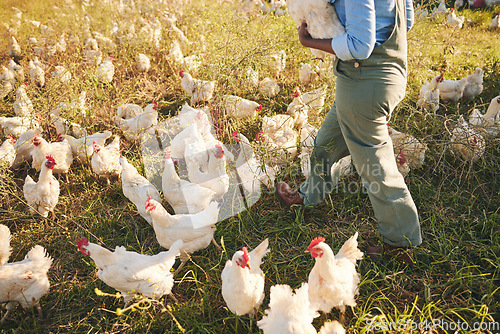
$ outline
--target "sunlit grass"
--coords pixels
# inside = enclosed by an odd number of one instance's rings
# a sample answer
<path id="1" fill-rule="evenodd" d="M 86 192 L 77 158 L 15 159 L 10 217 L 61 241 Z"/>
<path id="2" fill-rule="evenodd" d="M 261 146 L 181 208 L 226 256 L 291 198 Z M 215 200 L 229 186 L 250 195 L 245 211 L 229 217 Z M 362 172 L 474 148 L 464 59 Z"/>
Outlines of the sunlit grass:
<path id="1" fill-rule="evenodd" d="M 369 200 L 361 191 L 349 193 L 348 184 L 355 184 L 362 189 L 358 175 L 351 176 L 316 209 L 308 213 L 298 210 L 287 211 L 280 207 L 272 192 L 265 191 L 255 206 L 218 224 L 215 238 L 224 243 L 225 251 L 221 253 L 211 246 L 192 255 L 192 259 L 177 276 L 173 291 L 179 303 L 168 299 L 116 315 L 116 310 L 123 307 L 123 301 L 110 295 L 97 296 L 95 288 L 114 296 L 115 291 L 97 278 L 94 262 L 78 253 L 74 242 L 82 235 L 111 249 L 120 245 L 141 253 L 154 254 L 162 251 L 152 229 L 123 195 L 120 180 L 108 185 L 99 182 L 89 167 L 74 163 L 68 183 L 61 181 L 61 195 L 56 209 L 57 221 L 29 214 L 21 191 L 26 174 L 35 175 L 34 170 L 0 171 L 0 219 L 13 232 L 11 260 L 20 260 L 35 243 L 44 246 L 55 261 L 49 273 L 51 292 L 40 300 L 46 317 L 40 321 L 30 310 L 17 309 L 1 329 L 22 333 L 145 332 L 180 333 L 182 328 L 191 333 L 247 333 L 250 329 L 250 318 L 234 316 L 225 306 L 220 289 L 222 268 L 234 251 L 245 245 L 252 248 L 268 236 L 271 250 L 262 266 L 266 276 L 266 298 L 260 311 L 260 318 L 269 301 L 269 287 L 275 284 L 288 284 L 295 288 L 306 280 L 314 261 L 304 250 L 312 238 L 322 234 L 335 251 L 358 230 L 360 249 L 378 242 L 379 235 Z M 376 322 L 432 322 L 435 318 L 447 322 L 499 322 L 500 180 L 500 140 L 488 139 L 485 156 L 472 164 L 463 162 L 450 154 L 447 127 L 475 107 L 483 111 L 500 90 L 500 51 L 497 32 L 489 30 L 490 19 L 500 10 L 498 6 L 494 9 L 460 11 L 468 18 L 462 30 L 447 28 L 444 16 L 417 21 L 409 36 L 407 95 L 392 115 L 391 124 L 398 130 L 410 133 L 428 145 L 425 168 L 411 171 L 406 180 L 419 211 L 423 234 L 423 244 L 415 249 L 418 269 L 411 271 L 392 262 L 373 263 L 367 258 L 359 262 L 361 282 L 356 307 L 346 311 L 346 325 L 352 333 L 367 333 Z M 158 48 L 141 38 L 117 43 L 115 48 L 104 48 L 102 53 L 114 56 L 115 78 L 111 84 L 97 83 L 94 66 L 84 64 L 81 52 L 84 39 L 84 12 L 89 14 L 91 31 L 97 31 L 109 37 L 113 22 L 134 22 L 138 32 L 140 12 L 127 13 L 122 17 L 107 4 L 96 0 L 94 5 L 82 8 L 82 2 L 75 0 L 73 9 L 55 1 L 5 0 L 0 6 L 0 22 L 10 24 L 13 5 L 24 11 L 24 19 L 37 20 L 52 27 L 55 33 L 45 37 L 50 44 L 63 32 L 80 37 L 80 45 L 42 61 L 48 65 L 47 80 L 55 65 L 61 64 L 71 71 L 73 78 L 67 85 L 49 84 L 43 90 L 30 85 L 28 94 L 46 124 L 49 110 L 59 103 L 75 99 L 82 90 L 87 92 L 89 115 L 83 120 L 74 113 L 64 116 L 84 125 L 89 133 L 110 129 L 115 135 L 122 132 L 113 123 L 116 107 L 123 103 L 137 103 L 144 106 L 154 100 L 158 101 L 161 120 L 175 115 L 183 103 L 190 100 L 180 88 L 179 68 L 167 56 L 176 34 L 165 28 Z M 331 72 L 323 82 L 305 87 L 298 82 L 300 63 L 310 61 L 311 53 L 298 44 L 295 27 L 290 17 L 241 12 L 239 3 L 193 0 L 182 9 L 173 10 L 177 17 L 177 25 L 192 43 L 181 46 L 185 56 L 202 53 L 200 36 L 204 35 L 206 51 L 196 77 L 217 81 L 213 109 L 219 105 L 222 95 L 231 94 L 255 100 L 263 105 L 262 115 L 284 113 L 291 100 L 294 87 L 299 86 L 305 91 L 328 85 L 327 106 L 333 102 L 335 82 Z M 456 79 L 468 75 L 478 66 L 484 69 L 484 91 L 473 100 L 442 104 L 435 115 L 416 108 L 420 86 L 438 73 L 446 61 L 445 78 Z M 287 67 L 278 80 L 281 91 L 275 98 L 265 98 L 246 82 L 244 74 L 247 67 L 259 70 L 259 78 L 273 77 L 267 64 L 271 55 L 282 50 L 287 53 Z M 28 37 L 43 38 L 37 28 L 24 23 L 15 35 L 24 51 L 21 63 L 25 69 L 33 54 L 28 47 Z M 237 129 L 252 138 L 261 127 L 261 117 L 238 122 L 227 120 L 224 125 L 226 143 L 232 130 Z M 123 141 L 122 152 L 142 172 L 139 144 Z M 10 32 L 0 27 L 0 64 L 7 65 Z M 136 72 L 134 58 L 140 52 L 147 54 L 153 64 L 147 75 Z M 298 183 L 302 180 L 295 161 L 278 177 Z M 11 96 L 0 102 L 0 116 L 14 116 Z M 325 319 L 339 319 L 338 310 L 315 321 L 314 325 L 319 329 Z M 318 127 L 328 108 L 308 121 Z M 55 130 L 45 125 L 50 139 L 55 140 Z"/>

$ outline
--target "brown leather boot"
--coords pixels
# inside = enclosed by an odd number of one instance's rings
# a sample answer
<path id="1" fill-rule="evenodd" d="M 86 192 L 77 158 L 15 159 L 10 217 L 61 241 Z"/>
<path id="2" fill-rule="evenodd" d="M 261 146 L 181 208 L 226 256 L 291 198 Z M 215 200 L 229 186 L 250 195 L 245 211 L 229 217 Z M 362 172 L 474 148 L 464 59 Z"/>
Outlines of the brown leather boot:
<path id="1" fill-rule="evenodd" d="M 379 261 L 383 255 L 384 256 L 393 259 L 399 263 L 408 265 L 411 268 L 415 268 L 416 265 L 412 257 L 412 252 L 410 247 L 406 247 L 394 246 L 384 243 L 383 247 L 375 246 L 371 246 L 366 248 L 365 253 L 368 256 L 374 261 Z"/>
<path id="2" fill-rule="evenodd" d="M 292 190 L 290 186 L 286 183 L 281 181 L 276 184 L 275 189 L 276 194 L 280 202 L 287 206 L 287 207 L 291 207 L 293 205 L 304 205 L 304 202 L 297 191 Z"/>

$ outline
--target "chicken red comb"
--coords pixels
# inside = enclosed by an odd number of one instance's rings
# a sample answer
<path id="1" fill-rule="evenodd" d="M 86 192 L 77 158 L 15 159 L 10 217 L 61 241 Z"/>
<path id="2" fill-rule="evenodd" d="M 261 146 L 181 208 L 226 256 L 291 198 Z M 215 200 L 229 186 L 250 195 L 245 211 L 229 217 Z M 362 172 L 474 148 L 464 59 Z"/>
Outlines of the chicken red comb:
<path id="1" fill-rule="evenodd" d="M 298 87 L 296 87 L 293 93 L 294 98 L 295 97 L 299 97 L 301 93 Z"/>
<path id="2" fill-rule="evenodd" d="M 224 155 L 224 151 L 221 145 L 215 145 L 215 147 L 217 150 L 216 154 L 215 152 L 215 157 L 219 159 L 221 159 Z"/>
<path id="3" fill-rule="evenodd" d="M 238 142 L 240 141 L 239 135 L 239 131 L 238 130 L 234 130 L 232 133 L 232 137 Z"/>
<path id="4" fill-rule="evenodd" d="M 83 237 L 84 238 L 80 238 L 77 242 L 77 246 L 79 250 L 84 256 L 88 256 L 90 255 L 90 251 L 85 248 L 84 247 L 84 246 L 88 246 L 89 242 L 89 241 L 87 238 Z"/>
<path id="5" fill-rule="evenodd" d="M 156 208 L 154 204 L 152 203 L 151 202 L 151 196 L 148 196 L 148 198 L 145 203 L 145 211 L 149 213 L 151 211 Z"/>
<path id="6" fill-rule="evenodd" d="M 50 155 L 47 155 L 45 158 L 49 161 L 53 163 L 55 163 L 55 159 Z"/>
<path id="7" fill-rule="evenodd" d="M 158 104 L 156 100 L 155 100 L 151 103 L 153 103 L 153 109 L 156 110 L 158 106 Z"/>
<path id="8" fill-rule="evenodd" d="M 80 250 L 82 246 L 87 246 L 89 244 L 89 240 L 85 237 L 83 237 L 78 240 L 77 241 L 77 246 Z"/>
<path id="9" fill-rule="evenodd" d="M 444 73 L 441 73 L 437 80 L 437 82 L 442 82 L 444 78 Z"/>
<path id="10" fill-rule="evenodd" d="M 184 70 L 180 70 L 179 73 L 179 75 L 182 79 L 184 76 L 185 71 Z"/>
<path id="11" fill-rule="evenodd" d="M 402 166 L 403 165 L 407 162 L 407 158 L 405 154 L 404 154 L 402 150 L 401 149 L 398 155 L 396 160 L 398 164 L 399 163 Z"/>
<path id="12" fill-rule="evenodd" d="M 27 88 L 28 85 L 27 82 L 24 82 L 24 84 Z"/>
<path id="13" fill-rule="evenodd" d="M 313 239 L 308 247 L 308 249 L 310 249 L 314 247 L 320 243 L 323 242 L 325 242 L 325 238 L 320 236 L 318 237 L 317 237 Z"/>
<path id="14" fill-rule="evenodd" d="M 15 144 L 16 140 L 14 136 L 12 135 L 8 135 L 8 137 L 11 143 L 14 144 Z"/>
<path id="15" fill-rule="evenodd" d="M 243 253 L 243 257 L 246 263 L 248 263 L 250 259 L 249 257 L 249 253 L 248 252 L 247 247 L 243 247 L 242 249 Z"/>
<path id="16" fill-rule="evenodd" d="M 255 140 L 259 141 L 264 142 L 263 131 L 259 131 L 259 133 L 258 131 L 255 137 Z"/>

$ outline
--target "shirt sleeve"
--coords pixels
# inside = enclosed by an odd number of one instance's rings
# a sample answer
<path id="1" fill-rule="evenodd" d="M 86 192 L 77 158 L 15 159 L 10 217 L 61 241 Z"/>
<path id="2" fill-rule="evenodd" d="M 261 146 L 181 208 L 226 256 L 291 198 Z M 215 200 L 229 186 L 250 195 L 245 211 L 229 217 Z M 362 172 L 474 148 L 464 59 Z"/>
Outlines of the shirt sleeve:
<path id="1" fill-rule="evenodd" d="M 406 5 L 407 23 L 407 31 L 411 31 L 409 30 L 413 27 L 414 21 L 414 12 L 413 1 L 411 0 L 406 0 Z"/>
<path id="2" fill-rule="evenodd" d="M 349 60 L 356 59 L 360 60 L 368 58 L 374 49 L 376 41 L 376 28 L 375 7 L 374 0 L 350 0 L 345 2 L 346 20 L 345 25 L 346 33 L 332 39 L 331 46 L 336 55 L 342 60 Z"/>

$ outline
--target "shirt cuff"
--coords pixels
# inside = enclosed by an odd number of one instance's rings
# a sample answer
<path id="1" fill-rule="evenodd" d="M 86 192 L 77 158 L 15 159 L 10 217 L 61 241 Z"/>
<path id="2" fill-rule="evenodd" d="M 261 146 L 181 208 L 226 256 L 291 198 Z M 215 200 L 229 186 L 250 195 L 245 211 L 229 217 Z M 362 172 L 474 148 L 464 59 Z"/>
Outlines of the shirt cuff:
<path id="1" fill-rule="evenodd" d="M 349 60 L 353 60 L 354 58 L 349 50 L 347 42 L 347 34 L 345 33 L 336 37 L 332 38 L 331 45 L 333 50 L 338 58 L 344 61 Z"/>

